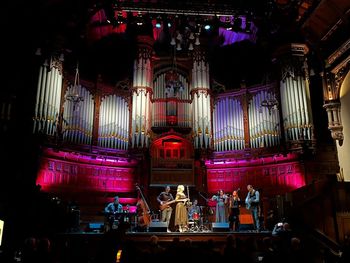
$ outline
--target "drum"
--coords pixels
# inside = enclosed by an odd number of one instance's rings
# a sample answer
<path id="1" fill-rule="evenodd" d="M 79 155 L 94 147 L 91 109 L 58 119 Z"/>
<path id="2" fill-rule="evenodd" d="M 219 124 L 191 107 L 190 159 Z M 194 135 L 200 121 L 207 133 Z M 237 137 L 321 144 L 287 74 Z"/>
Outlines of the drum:
<path id="1" fill-rule="evenodd" d="M 196 212 L 194 212 L 192 216 L 192 217 L 194 221 L 198 221 L 200 218 L 200 214 Z"/>
<path id="2" fill-rule="evenodd" d="M 112 224 L 111 228 L 114 230 L 118 229 L 119 225 L 119 220 L 114 220 Z"/>

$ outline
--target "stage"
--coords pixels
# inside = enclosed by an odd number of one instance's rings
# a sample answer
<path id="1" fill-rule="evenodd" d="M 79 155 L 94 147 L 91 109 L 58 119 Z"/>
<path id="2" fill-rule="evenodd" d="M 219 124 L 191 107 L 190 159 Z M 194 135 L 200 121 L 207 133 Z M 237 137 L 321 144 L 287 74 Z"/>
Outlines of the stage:
<path id="1" fill-rule="evenodd" d="M 271 231 L 263 231 L 259 232 L 250 230 L 244 231 L 231 231 L 221 230 L 215 231 L 209 230 L 205 232 L 164 232 L 154 231 L 142 232 L 126 231 L 123 235 L 123 241 L 130 241 L 138 243 L 144 243 L 150 241 L 151 236 L 157 236 L 159 242 L 163 242 L 165 243 L 174 241 L 174 239 L 178 239 L 178 241 L 184 241 L 188 239 L 192 240 L 194 242 L 204 242 L 210 240 L 221 243 L 226 242 L 227 236 L 230 235 L 237 239 L 245 240 L 250 238 L 259 239 L 263 239 L 264 237 L 271 236 Z M 87 232 L 81 231 L 76 232 L 72 232 L 60 233 L 55 236 L 59 239 L 80 239 L 93 241 L 97 241 L 101 240 L 105 236 L 113 236 L 114 234 L 119 237 L 118 231 L 101 232 L 97 231 Z"/>

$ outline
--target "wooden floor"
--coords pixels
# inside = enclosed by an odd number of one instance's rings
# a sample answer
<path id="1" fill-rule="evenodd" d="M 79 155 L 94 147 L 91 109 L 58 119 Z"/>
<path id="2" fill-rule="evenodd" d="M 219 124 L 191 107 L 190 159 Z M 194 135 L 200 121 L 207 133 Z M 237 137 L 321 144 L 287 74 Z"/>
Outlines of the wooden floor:
<path id="1" fill-rule="evenodd" d="M 229 234 L 237 238 L 244 239 L 251 237 L 258 238 L 262 238 L 266 236 L 271 236 L 271 232 L 250 232 L 216 232 L 194 233 L 186 233 L 188 232 L 182 233 L 177 232 L 171 233 L 157 232 L 135 233 L 130 232 L 126 234 L 126 238 L 133 241 L 138 242 L 148 242 L 151 236 L 156 235 L 160 242 L 171 242 L 178 237 L 179 241 L 183 241 L 187 239 L 190 239 L 195 242 L 212 240 L 216 242 L 225 242 Z"/>
<path id="2" fill-rule="evenodd" d="M 189 239 L 195 242 L 201 242 L 210 240 L 221 243 L 226 241 L 228 235 L 232 235 L 236 238 L 243 239 L 251 238 L 258 239 L 262 239 L 267 236 L 272 236 L 270 231 L 255 232 L 257 231 L 238 231 L 240 232 L 232 231 L 214 232 L 210 230 L 206 232 L 182 232 L 184 233 L 176 232 L 158 232 L 154 231 L 150 232 L 139 232 L 127 231 L 125 236 L 126 240 L 128 240 L 139 243 L 149 242 L 152 235 L 154 235 L 158 237 L 159 242 L 171 242 L 175 239 L 182 241 Z M 59 239 L 76 239 L 93 240 L 97 241 L 103 238 L 106 233 L 102 232 L 69 232 L 58 234 Z"/>

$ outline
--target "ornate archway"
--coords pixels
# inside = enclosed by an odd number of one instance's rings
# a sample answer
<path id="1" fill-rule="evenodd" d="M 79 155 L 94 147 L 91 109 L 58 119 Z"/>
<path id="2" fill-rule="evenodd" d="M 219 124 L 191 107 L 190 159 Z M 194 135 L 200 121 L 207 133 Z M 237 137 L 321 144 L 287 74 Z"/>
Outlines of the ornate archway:
<path id="1" fill-rule="evenodd" d="M 194 185 L 194 150 L 193 145 L 190 140 L 181 136 L 181 135 L 174 132 L 170 132 L 154 140 L 150 147 L 151 163 L 151 169 L 150 184 L 151 186 L 168 185 L 176 185 L 180 184 L 189 185 Z"/>

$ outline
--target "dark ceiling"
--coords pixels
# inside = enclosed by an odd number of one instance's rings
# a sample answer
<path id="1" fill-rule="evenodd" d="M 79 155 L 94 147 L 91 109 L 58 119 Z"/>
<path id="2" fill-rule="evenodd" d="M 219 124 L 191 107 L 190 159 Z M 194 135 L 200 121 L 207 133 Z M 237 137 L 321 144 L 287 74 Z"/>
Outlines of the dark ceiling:
<path id="1" fill-rule="evenodd" d="M 76 62 L 79 61 L 81 77 L 86 79 L 95 80 L 97 75 L 101 74 L 104 80 L 109 83 L 114 84 L 118 81 L 131 76 L 132 65 L 135 52 L 135 37 L 137 30 L 131 28 L 124 33 L 107 35 L 97 40 L 91 39 L 89 33 L 89 24 L 95 13 L 103 9 L 107 15 L 118 1 L 102 0 L 40 0 L 32 3 L 28 1 L 9 3 L 2 19 L 9 28 L 5 32 L 13 37 L 18 45 L 27 44 L 29 38 L 33 53 L 39 46 L 45 54 L 54 50 L 65 53 L 65 70 L 73 72 Z M 306 31 L 309 35 L 316 30 L 311 28 L 310 15 L 320 1 L 316 0 L 259 0 L 225 1 L 161 1 L 140 1 L 134 4 L 129 1 L 120 1 L 125 4 L 129 3 L 135 7 L 141 6 L 145 8 L 165 8 L 171 10 L 178 8 L 203 12 L 209 8 L 225 12 L 232 9 L 242 13 L 247 10 L 253 14 L 253 22 L 257 28 L 257 37 L 255 42 L 247 40 L 227 45 L 223 47 L 213 33 L 211 40 L 208 51 L 212 77 L 218 82 L 223 84 L 228 88 L 237 88 L 243 78 L 248 85 L 260 83 L 264 80 L 264 76 L 272 69 L 271 54 L 277 46 L 292 41 L 305 41 L 304 36 Z M 160 49 L 171 49 L 170 45 L 162 44 Z M 11 29 L 15 26 L 16 30 Z"/>

